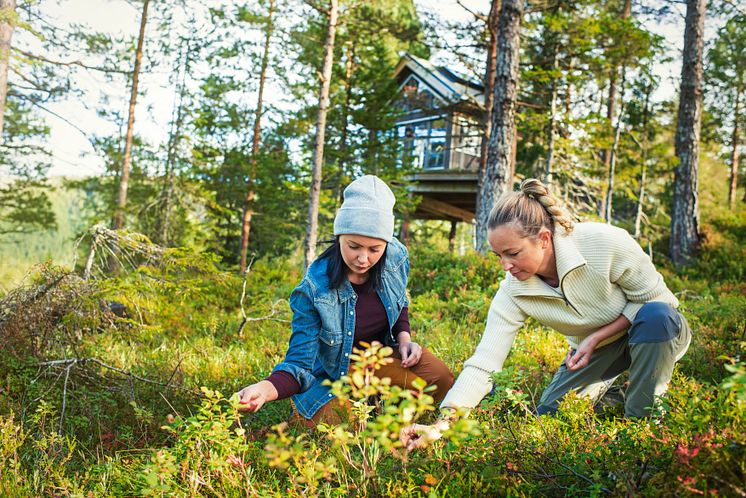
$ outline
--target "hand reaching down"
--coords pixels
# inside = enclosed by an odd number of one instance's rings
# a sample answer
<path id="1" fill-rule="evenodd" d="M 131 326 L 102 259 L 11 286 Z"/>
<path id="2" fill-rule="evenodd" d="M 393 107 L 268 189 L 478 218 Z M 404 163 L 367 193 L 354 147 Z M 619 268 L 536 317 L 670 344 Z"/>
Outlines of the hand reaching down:
<path id="1" fill-rule="evenodd" d="M 240 406 L 239 410 L 244 411 L 257 412 L 266 402 L 276 400 L 278 396 L 277 391 L 273 384 L 268 381 L 264 380 L 248 386 L 238 392 Z"/>
<path id="2" fill-rule="evenodd" d="M 426 446 L 442 437 L 444 431 L 448 429 L 448 422 L 441 420 L 432 425 L 412 424 L 401 429 L 399 439 L 407 450 L 410 451 L 417 448 L 421 448 Z"/>

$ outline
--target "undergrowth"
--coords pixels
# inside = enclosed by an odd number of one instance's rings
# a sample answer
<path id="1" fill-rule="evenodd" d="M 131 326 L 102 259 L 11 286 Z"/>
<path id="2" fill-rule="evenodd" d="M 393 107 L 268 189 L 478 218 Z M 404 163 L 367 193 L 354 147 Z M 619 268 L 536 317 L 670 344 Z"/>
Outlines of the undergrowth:
<path id="1" fill-rule="evenodd" d="M 353 403 L 355 416 L 346 424 L 309 432 L 286 424 L 291 411 L 288 400 L 271 403 L 255 414 L 240 414 L 230 393 L 266 376 L 283 357 L 290 333 L 287 296 L 301 277 L 299 269 L 282 259 L 255 260 L 245 279 L 222 269 L 214 258 L 178 250 L 141 258 L 115 276 L 96 274 L 87 280 L 60 268 L 40 267 L 35 276 L 0 300 L 0 496 L 459 496 L 744 495 L 746 491 L 746 357 L 746 285 L 744 281 L 744 215 L 712 220 L 699 266 L 674 273 L 662 257 L 655 257 L 695 334 L 689 351 L 679 364 L 662 412 L 650 421 L 628 422 L 612 409 L 598 412 L 585 399 L 567 398 L 558 417 L 534 417 L 530 412 L 567 349 L 563 337 L 530 321 L 518 336 L 504 371 L 495 376 L 495 389 L 449 437 L 409 454 L 397 443 L 398 428 L 410 421 L 430 422 L 436 414 L 425 385 L 414 393 L 389 386 L 370 377 L 371 365 L 385 360 L 388 350 L 377 347 L 359 355 L 349 378 L 332 386 L 337 395 Z M 489 302 L 502 276 L 495 258 L 470 255 L 459 257 L 440 251 L 414 248 L 412 253 L 411 316 L 414 336 L 458 373 L 480 339 Z"/>

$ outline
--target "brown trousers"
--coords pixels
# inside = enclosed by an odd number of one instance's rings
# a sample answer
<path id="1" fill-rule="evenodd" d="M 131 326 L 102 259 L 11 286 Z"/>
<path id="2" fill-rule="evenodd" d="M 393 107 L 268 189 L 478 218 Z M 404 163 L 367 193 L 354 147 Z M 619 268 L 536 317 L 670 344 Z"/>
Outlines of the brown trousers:
<path id="1" fill-rule="evenodd" d="M 423 379 L 427 384 L 436 386 L 436 390 L 429 393 L 433 397 L 436 404 L 441 402 L 454 383 L 454 375 L 442 361 L 423 346 L 420 361 L 414 366 L 407 368 L 401 367 L 401 357 L 397 349 L 392 355 L 393 361 L 377 370 L 376 375 L 380 378 L 391 378 L 391 384 L 404 388 L 414 389 L 413 381 L 418 378 Z M 324 405 L 310 420 L 303 417 L 294 409 L 290 423 L 308 428 L 315 428 L 319 423 L 338 424 L 348 420 L 351 413 L 351 405 L 347 402 L 340 402 L 337 398 Z"/>

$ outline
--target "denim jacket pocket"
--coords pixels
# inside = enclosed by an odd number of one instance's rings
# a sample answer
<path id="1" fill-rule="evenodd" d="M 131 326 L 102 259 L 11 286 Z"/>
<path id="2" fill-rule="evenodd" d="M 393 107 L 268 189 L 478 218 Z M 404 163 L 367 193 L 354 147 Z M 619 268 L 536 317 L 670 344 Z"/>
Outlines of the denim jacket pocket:
<path id="1" fill-rule="evenodd" d="M 326 346 L 334 348 L 341 346 L 343 341 L 343 336 L 342 332 L 336 332 L 332 331 L 322 328 L 320 334 L 320 339 Z"/>
<path id="2" fill-rule="evenodd" d="M 332 331 L 322 328 L 319 337 L 320 341 L 319 356 L 323 369 L 331 376 L 335 379 L 334 373 L 338 371 L 341 356 L 343 340 L 343 335 L 341 331 L 337 332 Z"/>

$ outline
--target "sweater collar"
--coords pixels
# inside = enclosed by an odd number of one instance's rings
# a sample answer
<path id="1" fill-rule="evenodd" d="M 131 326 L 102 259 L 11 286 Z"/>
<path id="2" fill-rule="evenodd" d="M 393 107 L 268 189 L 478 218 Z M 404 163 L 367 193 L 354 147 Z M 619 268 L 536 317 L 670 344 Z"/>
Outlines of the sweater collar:
<path id="1" fill-rule="evenodd" d="M 556 230 L 553 236 L 553 242 L 555 255 L 555 259 L 560 285 L 562 288 L 562 283 L 567 274 L 576 269 L 587 264 L 587 262 L 576 246 L 570 235 L 565 233 L 564 230 Z M 511 286 L 513 295 L 527 295 L 557 297 L 556 293 L 549 285 L 536 275 L 534 275 L 524 281 L 517 280 L 511 276 Z"/>

